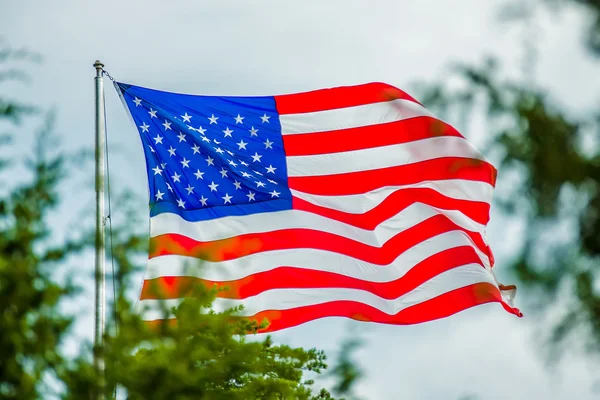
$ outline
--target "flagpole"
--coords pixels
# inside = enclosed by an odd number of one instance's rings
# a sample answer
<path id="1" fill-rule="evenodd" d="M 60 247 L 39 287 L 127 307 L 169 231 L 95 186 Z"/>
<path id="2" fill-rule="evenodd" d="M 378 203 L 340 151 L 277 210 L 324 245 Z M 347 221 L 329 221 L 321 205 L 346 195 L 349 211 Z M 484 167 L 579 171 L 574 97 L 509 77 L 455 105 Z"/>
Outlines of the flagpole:
<path id="1" fill-rule="evenodd" d="M 105 325 L 105 229 L 104 185 L 105 165 L 105 120 L 104 99 L 103 70 L 104 64 L 97 60 L 93 65 L 96 70 L 95 83 L 95 177 L 96 211 L 95 258 L 95 320 L 94 343 L 94 365 L 100 379 L 99 390 L 96 394 L 95 399 L 100 400 L 104 399 L 104 381 L 105 365 L 103 355 L 103 341 Z"/>

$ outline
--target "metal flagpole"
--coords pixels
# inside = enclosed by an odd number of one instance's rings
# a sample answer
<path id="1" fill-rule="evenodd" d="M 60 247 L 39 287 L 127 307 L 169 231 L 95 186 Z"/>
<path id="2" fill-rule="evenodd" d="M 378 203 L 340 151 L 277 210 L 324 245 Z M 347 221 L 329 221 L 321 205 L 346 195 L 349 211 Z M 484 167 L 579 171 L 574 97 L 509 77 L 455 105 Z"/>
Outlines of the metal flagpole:
<path id="1" fill-rule="evenodd" d="M 104 398 L 104 380 L 105 366 L 103 356 L 103 340 L 105 325 L 105 249 L 104 186 L 105 164 L 105 126 L 103 72 L 104 64 L 97 60 L 94 64 L 96 70 L 95 83 L 95 179 L 96 205 L 96 224 L 95 247 L 95 321 L 94 344 L 94 364 L 100 379 L 100 391 L 96 395 L 96 399 L 100 400 Z"/>

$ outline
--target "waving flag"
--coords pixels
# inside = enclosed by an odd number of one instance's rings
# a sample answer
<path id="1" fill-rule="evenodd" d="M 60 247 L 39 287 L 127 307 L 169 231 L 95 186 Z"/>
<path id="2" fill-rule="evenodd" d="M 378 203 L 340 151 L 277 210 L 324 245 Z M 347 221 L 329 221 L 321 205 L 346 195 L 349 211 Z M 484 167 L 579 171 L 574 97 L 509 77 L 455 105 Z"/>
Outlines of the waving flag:
<path id="1" fill-rule="evenodd" d="M 513 294 L 497 283 L 492 270 L 494 259 L 485 237 L 496 174 L 495 168 L 455 129 L 438 119 L 408 94 L 387 84 L 377 83 L 276 96 L 234 97 L 182 95 L 120 83 L 115 84 L 139 132 L 144 149 L 149 182 L 151 250 L 140 298 L 141 315 L 148 321 L 163 319 L 158 293 L 170 307 L 179 304 L 191 284 L 227 286 L 213 305 L 218 310 L 243 305 L 245 317 L 270 320 L 269 332 L 325 317 L 342 317 L 389 324 L 414 324 L 445 317 L 477 305 L 498 301 L 508 312 L 521 315 L 511 304 Z"/>

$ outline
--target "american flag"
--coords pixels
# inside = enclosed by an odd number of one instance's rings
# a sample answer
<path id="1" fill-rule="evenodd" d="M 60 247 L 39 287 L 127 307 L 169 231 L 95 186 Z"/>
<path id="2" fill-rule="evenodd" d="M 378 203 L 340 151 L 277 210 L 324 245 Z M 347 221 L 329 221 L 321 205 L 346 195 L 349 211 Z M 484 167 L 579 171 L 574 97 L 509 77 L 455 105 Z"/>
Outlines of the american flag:
<path id="1" fill-rule="evenodd" d="M 144 150 L 149 183 L 151 247 L 139 304 L 143 320 L 158 321 L 165 319 L 160 302 L 176 307 L 192 284 L 227 287 L 212 304 L 216 311 L 243 305 L 243 316 L 271 323 L 264 331 L 275 331 L 325 317 L 345 317 L 363 321 L 403 325 L 420 323 L 448 316 L 477 305 L 497 301 L 510 313 L 521 315 L 511 302 L 515 290 L 498 284 L 493 272 L 493 256 L 485 236 L 497 170 L 455 128 L 440 120 L 408 94 L 383 82 L 274 96 L 247 97 L 183 95 L 116 82 L 117 89 L 138 130 Z"/>

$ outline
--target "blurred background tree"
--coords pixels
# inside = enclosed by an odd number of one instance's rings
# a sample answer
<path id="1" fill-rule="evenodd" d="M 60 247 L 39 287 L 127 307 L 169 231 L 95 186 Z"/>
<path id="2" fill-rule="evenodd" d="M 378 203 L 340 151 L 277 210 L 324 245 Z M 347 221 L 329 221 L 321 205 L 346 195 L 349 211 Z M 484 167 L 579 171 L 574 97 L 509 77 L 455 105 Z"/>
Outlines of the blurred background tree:
<path id="1" fill-rule="evenodd" d="M 64 157 L 49 154 L 46 145 L 53 140 L 51 118 L 43 123 L 36 140 L 38 144 L 33 155 L 25 164 L 33 177 L 20 185 L 10 180 L 11 170 L 19 161 L 6 156 L 0 160 L 0 283 L 0 397 L 6 399 L 39 399 L 46 390 L 41 383 L 63 360 L 57 349 L 73 320 L 60 314 L 58 304 L 61 298 L 72 293 L 73 289 L 70 284 L 58 285 L 50 279 L 50 269 L 67 258 L 82 247 L 82 243 L 67 243 L 58 247 L 48 246 L 48 240 L 51 230 L 46 221 L 47 213 L 58 203 L 57 183 L 63 174 Z M 13 79 L 24 80 L 28 77 L 13 65 L 23 61 L 38 58 L 26 51 L 4 47 L 0 51 L 0 63 L 9 67 L 0 71 L 0 83 Z M 8 122 L 12 128 L 26 118 L 33 117 L 35 108 L 0 95 L 0 122 Z M 4 150 L 11 146 L 12 136 L 3 132 L 0 144 L 0 149 Z"/>
<path id="2" fill-rule="evenodd" d="M 478 65 L 455 64 L 449 70 L 449 75 L 439 82 L 420 84 L 422 102 L 443 116 L 451 115 L 463 122 L 462 128 L 480 114 L 484 115 L 485 136 L 489 139 L 483 151 L 499 162 L 499 181 L 494 200 L 507 216 L 519 218 L 525 221 L 524 245 L 513 263 L 512 270 L 531 295 L 520 300 L 534 306 L 552 321 L 552 329 L 540 328 L 550 333 L 545 337 L 550 356 L 559 356 L 564 348 L 575 339 L 580 349 L 600 355 L 600 100 L 595 108 L 574 113 L 565 99 L 557 100 L 545 89 L 534 84 L 536 51 L 535 40 L 527 30 L 524 38 L 525 56 L 523 73 L 520 78 L 504 79 L 502 60 L 491 56 Z M 596 0 L 532 0 L 506 4 L 499 12 L 504 23 L 532 25 L 543 12 L 561 13 L 566 7 L 584 7 L 589 21 L 582 29 L 582 44 L 593 57 L 600 57 L 600 2 Z"/>

